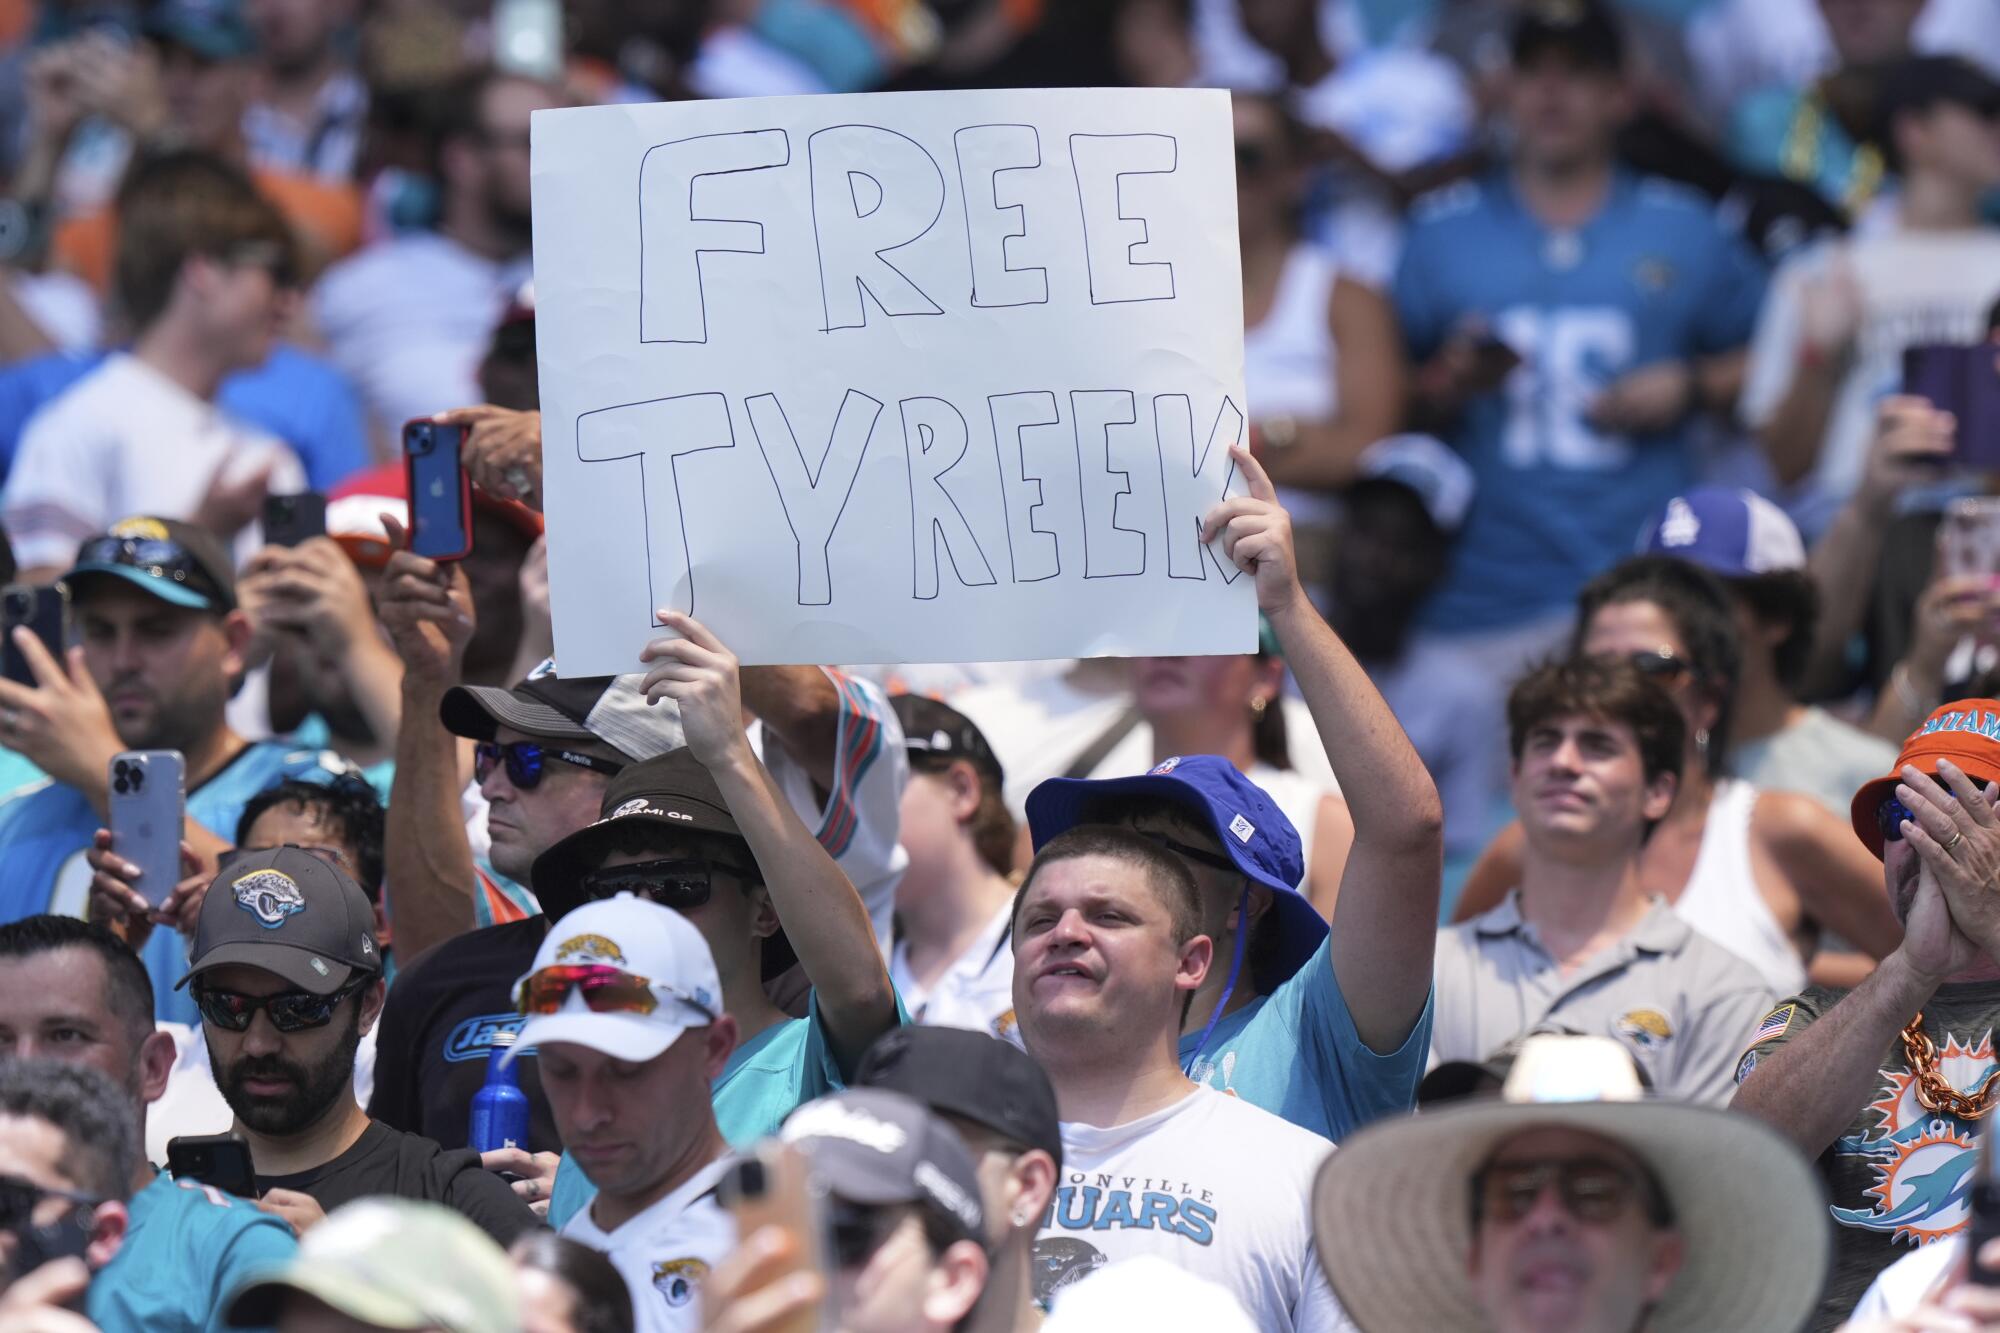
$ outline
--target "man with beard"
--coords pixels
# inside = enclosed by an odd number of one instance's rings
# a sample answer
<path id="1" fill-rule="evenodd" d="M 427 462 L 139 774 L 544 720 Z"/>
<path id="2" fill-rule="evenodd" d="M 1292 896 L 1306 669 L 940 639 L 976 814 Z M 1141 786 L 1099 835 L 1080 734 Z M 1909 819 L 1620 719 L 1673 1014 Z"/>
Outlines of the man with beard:
<path id="1" fill-rule="evenodd" d="M 326 273 L 316 289 L 315 317 L 334 361 L 358 385 L 379 431 L 391 431 L 407 419 L 433 414 L 443 405 L 481 402 L 476 371 L 491 334 L 532 269 L 530 251 L 529 120 L 533 111 L 562 105 L 561 94 L 537 81 L 485 70 L 446 94 L 439 104 L 456 120 L 440 134 L 433 173 L 443 188 L 437 230 L 412 231 L 364 250 Z"/>
<path id="2" fill-rule="evenodd" d="M 125 1096 L 142 1142 L 148 1107 L 162 1097 L 174 1059 L 174 1041 L 152 1023 L 152 987 L 137 955 L 103 927 L 64 916 L 38 915 L 0 926 L 0 1060 L 55 1060 L 90 1068 L 106 1076 Z M 286 1223 L 218 1190 L 177 1182 L 142 1158 L 134 1165 L 126 1196 L 129 1219 L 124 1244 L 88 1287 L 87 1314 L 104 1333 L 200 1333 L 221 1328 L 222 1298 L 254 1271 L 290 1260 L 297 1245 Z"/>
<path id="3" fill-rule="evenodd" d="M 446 1151 L 432 1141 L 376 1123 L 356 1103 L 353 1085 L 355 1054 L 364 1030 L 373 1028 L 385 995 L 372 906 L 354 880 L 317 856 L 295 846 L 237 855 L 209 887 L 201 908 L 191 967 L 186 979 L 200 1012 L 216 1082 L 235 1116 L 231 1128 L 249 1141 L 262 1207 L 285 1217 L 301 1234 L 340 1204 L 362 1196 L 383 1194 L 442 1203 L 466 1215 L 504 1245 L 537 1223 L 531 1211 L 469 1151 Z"/>
<path id="4" fill-rule="evenodd" d="M 1975 1145 L 1999 1099 L 1994 1034 L 2000 1015 L 2000 787 L 2000 712 L 1989 697 L 1945 703 L 1905 742 L 1895 771 L 1860 787 L 1850 812 L 1856 834 L 1883 860 L 1885 884 L 1905 933 L 1902 944 L 1851 992 L 1814 986 L 1780 1004 L 1757 1028 L 1738 1067 L 1734 1109 L 1760 1117 L 1819 1160 L 1837 1226 L 1836 1267 L 1814 1329 L 1835 1327 L 1878 1273 L 1907 1251 L 1898 1242 L 1925 1245 L 1968 1230 Z"/>
<path id="5" fill-rule="evenodd" d="M 220 851 L 251 797 L 283 779 L 325 781 L 337 776 L 327 756 L 273 742 L 250 743 L 230 729 L 225 713 L 233 685 L 243 674 L 250 627 L 237 605 L 232 565 L 218 540 L 190 523 L 137 516 L 86 542 L 64 580 L 70 590 L 77 645 L 58 663 L 25 628 L 13 642 L 34 669 L 35 688 L 0 679 L 0 744 L 25 756 L 49 776 L 0 803 L 0 922 L 45 912 L 82 915 L 93 873 L 85 858 L 97 830 L 108 823 L 109 761 L 124 749 L 178 750 L 185 758 L 186 840 L 206 858 Z M 153 978 L 154 1009 L 161 1020 L 193 1024 L 195 1008 L 173 988 L 186 959 L 176 930 L 158 930 L 138 946 Z M 188 903 L 174 898 L 152 913 L 152 921 L 178 925 Z M 109 903 L 106 921 L 116 929 L 132 918 Z"/>

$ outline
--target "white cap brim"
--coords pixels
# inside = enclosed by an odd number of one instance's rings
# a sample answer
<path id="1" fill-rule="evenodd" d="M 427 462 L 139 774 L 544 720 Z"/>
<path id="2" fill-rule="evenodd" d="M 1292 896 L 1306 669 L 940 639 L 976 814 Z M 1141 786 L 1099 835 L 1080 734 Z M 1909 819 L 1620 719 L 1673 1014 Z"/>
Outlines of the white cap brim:
<path id="1" fill-rule="evenodd" d="M 532 1017 L 521 1029 L 513 1049 L 540 1048 L 552 1043 L 575 1044 L 630 1063 L 646 1063 L 667 1051 L 691 1025 L 669 1019 L 629 1014 L 607 1014 L 591 1012 L 563 1012 Z"/>

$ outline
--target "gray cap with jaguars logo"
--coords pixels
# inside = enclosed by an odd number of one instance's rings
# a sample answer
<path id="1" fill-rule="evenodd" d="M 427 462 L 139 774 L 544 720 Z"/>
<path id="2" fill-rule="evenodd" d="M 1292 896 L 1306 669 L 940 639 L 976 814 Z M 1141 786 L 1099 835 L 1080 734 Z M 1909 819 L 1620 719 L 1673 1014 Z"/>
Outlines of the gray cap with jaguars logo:
<path id="1" fill-rule="evenodd" d="M 233 856 L 208 888 L 197 922 L 190 969 L 176 987 L 217 966 L 240 964 L 263 969 L 314 995 L 332 994 L 347 984 L 355 973 L 377 973 L 383 969 L 372 904 L 354 880 L 327 861 L 297 846 L 285 846 Z"/>

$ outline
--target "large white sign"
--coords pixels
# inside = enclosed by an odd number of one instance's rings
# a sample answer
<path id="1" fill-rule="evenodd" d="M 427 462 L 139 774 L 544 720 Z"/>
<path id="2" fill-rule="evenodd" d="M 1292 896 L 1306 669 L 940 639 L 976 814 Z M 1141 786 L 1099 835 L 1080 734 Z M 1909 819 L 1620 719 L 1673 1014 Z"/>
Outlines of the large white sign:
<path id="1" fill-rule="evenodd" d="M 1252 582 L 1199 540 L 1199 515 L 1242 486 L 1226 450 L 1246 437 L 1231 117 L 1226 94 L 1212 91 L 1041 90 L 800 97 L 539 111 L 532 132 L 537 315 L 556 654 L 565 675 L 632 671 L 663 607 L 690 612 L 750 663 L 968 661 L 1084 655 L 1249 652 L 1256 638 Z"/>

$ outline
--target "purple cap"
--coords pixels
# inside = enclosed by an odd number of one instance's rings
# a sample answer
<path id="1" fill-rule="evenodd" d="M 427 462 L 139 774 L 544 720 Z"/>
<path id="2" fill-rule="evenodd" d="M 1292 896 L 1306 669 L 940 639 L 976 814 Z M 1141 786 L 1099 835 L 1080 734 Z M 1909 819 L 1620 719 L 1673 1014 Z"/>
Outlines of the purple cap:
<path id="1" fill-rule="evenodd" d="M 1803 541 L 1793 521 L 1772 502 L 1748 490 L 1718 486 L 1698 487 L 1670 500 L 1663 511 L 1648 524 L 1639 546 L 1640 553 L 1666 555 L 1697 564 L 1725 578 L 1745 578 L 1805 568 L 1806 556 Z"/>
<path id="2" fill-rule="evenodd" d="M 1328 923 L 1298 890 L 1305 873 L 1301 840 L 1293 824 L 1264 790 L 1242 775 L 1230 762 L 1214 754 L 1170 757 L 1143 776 L 1113 779 L 1048 779 L 1033 789 L 1025 805 L 1035 849 L 1076 825 L 1092 822 L 1090 810 L 1102 801 L 1128 797 L 1151 797 L 1199 815 L 1235 865 L 1248 879 L 1273 890 L 1273 909 L 1282 928 L 1280 967 L 1287 978 L 1305 964 L 1328 934 Z"/>

